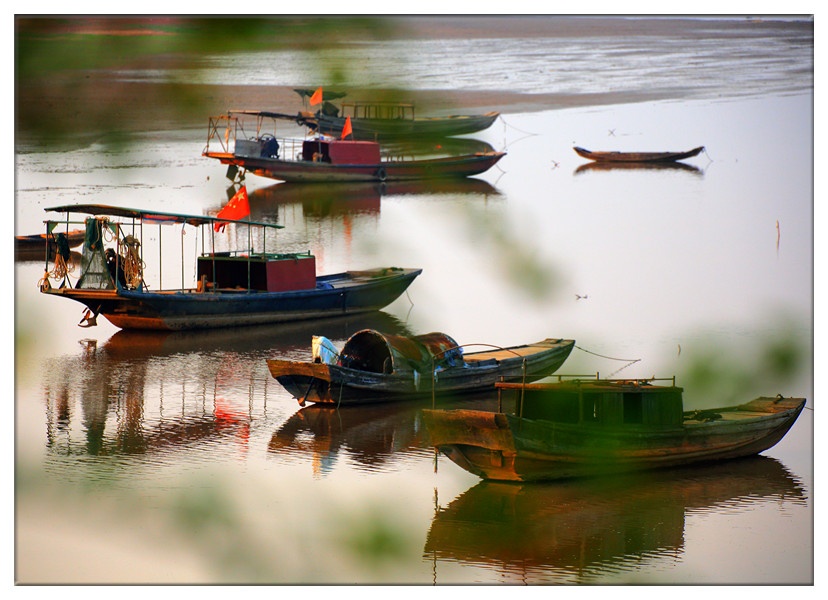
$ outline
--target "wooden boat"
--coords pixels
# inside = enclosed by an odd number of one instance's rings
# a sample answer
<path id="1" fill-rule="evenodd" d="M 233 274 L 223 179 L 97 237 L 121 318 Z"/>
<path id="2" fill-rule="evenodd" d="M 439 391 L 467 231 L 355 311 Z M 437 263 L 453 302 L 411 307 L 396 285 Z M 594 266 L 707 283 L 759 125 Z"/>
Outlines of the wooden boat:
<path id="1" fill-rule="evenodd" d="M 295 117 L 298 123 L 305 125 L 313 132 L 340 137 L 347 118 L 350 117 L 354 140 L 384 140 L 404 138 L 409 139 L 429 137 L 447 137 L 474 133 L 488 129 L 501 114 L 494 111 L 479 115 L 455 115 L 422 117 L 417 114 L 414 104 L 395 102 L 369 101 L 343 102 L 337 107 L 329 101 L 345 97 L 345 93 L 324 90 L 322 108 L 314 112 L 303 110 Z M 309 99 L 315 90 L 301 89 L 294 89 L 305 100 Z"/>
<path id="2" fill-rule="evenodd" d="M 317 276 L 314 256 L 309 253 L 277 253 L 266 247 L 280 225 L 251 221 L 231 221 L 238 238 L 247 237 L 247 247 L 242 250 L 218 251 L 216 226 L 228 223 L 228 219 L 209 216 L 186 215 L 100 205 L 70 205 L 45 209 L 66 214 L 66 218 L 56 222 L 83 224 L 87 233 L 82 251 L 81 267 L 76 280 L 57 259 L 53 270 L 46 264 L 47 275 L 40 281 L 43 294 L 75 300 L 88 307 L 81 326 L 94 326 L 98 315 L 103 315 L 116 327 L 128 329 L 178 330 L 265 324 L 324 318 L 379 310 L 398 298 L 422 270 L 390 267 Z M 170 224 L 165 252 L 181 244 L 181 266 L 164 271 L 181 277 L 180 285 L 165 288 L 160 263 L 155 273 L 145 271 L 142 239 L 145 231 L 158 224 L 159 257 L 163 226 Z M 193 251 L 195 268 L 191 268 L 192 286 L 185 285 L 185 254 L 181 230 L 186 226 L 197 230 L 191 239 L 201 241 L 201 252 Z M 69 215 L 91 215 L 72 222 Z M 154 278 L 152 290 L 147 279 Z M 47 226 L 53 226 L 56 221 L 47 221 Z"/>
<path id="3" fill-rule="evenodd" d="M 489 128 L 500 115 L 499 111 L 476 115 L 457 115 L 422 117 L 415 117 L 414 105 L 407 104 L 383 104 L 377 103 L 365 104 L 357 103 L 342 106 L 344 110 L 342 115 L 328 115 L 321 111 L 313 113 L 303 111 L 299 115 L 299 121 L 314 132 L 326 135 L 341 136 L 348 115 L 350 115 L 354 138 L 360 140 L 384 140 L 402 138 L 447 137 L 475 133 Z"/>
<path id="4" fill-rule="evenodd" d="M 70 231 L 53 233 L 49 232 L 41 234 L 19 235 L 15 237 L 15 259 L 21 261 L 42 259 L 47 251 L 49 259 L 54 258 L 59 248 L 75 248 L 83 242 L 86 230 L 76 229 Z"/>
<path id="5" fill-rule="evenodd" d="M 701 153 L 705 148 L 701 146 L 688 151 L 680 152 L 625 152 L 609 151 L 605 152 L 597 151 L 590 151 L 580 147 L 573 147 L 574 151 L 580 156 L 587 159 L 598 162 L 639 163 L 650 163 L 673 162 L 694 157 Z"/>
<path id="6" fill-rule="evenodd" d="M 267 361 L 271 375 L 303 405 L 307 402 L 335 404 L 356 404 L 435 395 L 456 394 L 492 388 L 497 380 L 534 381 L 555 372 L 569 355 L 574 345 L 574 340 L 548 339 L 536 343 L 504 348 L 490 346 L 485 350 L 467 353 L 448 335 L 437 332 L 411 337 L 396 336 L 368 329 L 353 334 L 339 352 L 325 337 L 313 336 L 313 362 L 272 359 Z"/>
<path id="7" fill-rule="evenodd" d="M 281 138 L 262 130 L 264 119 L 274 114 L 261 111 L 231 111 L 228 115 L 211 118 L 207 145 L 202 156 L 218 160 L 228 166 L 228 179 L 235 180 L 247 172 L 260 176 L 288 182 L 309 182 L 390 181 L 468 177 L 486 172 L 504 156 L 504 152 L 489 151 L 458 155 L 440 155 L 428 157 L 382 156 L 380 145 L 374 141 L 341 140 L 322 137 L 302 140 Z M 245 127 L 241 121 L 244 115 L 256 118 L 255 134 L 240 136 Z M 210 150 L 211 141 L 214 149 L 218 143 L 220 150 Z"/>
<path id="8" fill-rule="evenodd" d="M 485 479 L 516 481 L 548 480 L 619 473 L 624 471 L 672 467 L 755 455 L 775 445 L 793 425 L 806 403 L 802 398 L 759 398 L 740 406 L 692 411 L 683 411 L 682 389 L 674 385 L 654 385 L 651 380 L 576 380 L 553 383 L 496 383 L 499 390 L 516 390 L 520 397 L 516 414 L 461 410 L 450 411 L 424 410 L 424 419 L 433 445 L 461 467 Z"/>

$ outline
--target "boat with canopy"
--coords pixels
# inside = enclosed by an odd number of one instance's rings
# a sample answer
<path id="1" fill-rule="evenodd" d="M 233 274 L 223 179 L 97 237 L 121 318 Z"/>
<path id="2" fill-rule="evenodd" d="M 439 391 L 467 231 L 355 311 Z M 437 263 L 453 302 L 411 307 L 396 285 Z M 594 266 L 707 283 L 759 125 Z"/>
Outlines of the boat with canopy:
<path id="1" fill-rule="evenodd" d="M 78 204 L 49 208 L 45 211 L 66 213 L 64 218 L 46 220 L 47 231 L 82 225 L 85 231 L 79 269 L 74 268 L 63 253 L 58 253 L 53 263 L 46 261 L 45 272 L 39 283 L 42 294 L 78 301 L 87 308 L 79 326 L 94 326 L 99 314 L 121 329 L 181 330 L 279 323 L 341 316 L 379 310 L 398 299 L 420 273 L 422 269 L 389 267 L 317 276 L 315 256 L 308 252 L 276 252 L 276 232 L 283 227 L 274 223 L 231 219 L 226 216 L 189 215 L 94 204 Z M 162 265 L 174 254 L 176 245 L 180 245 L 181 266 L 162 270 Z M 157 241 L 157 255 L 145 251 L 146 240 Z M 148 269 L 145 261 L 157 257 L 156 269 Z"/>

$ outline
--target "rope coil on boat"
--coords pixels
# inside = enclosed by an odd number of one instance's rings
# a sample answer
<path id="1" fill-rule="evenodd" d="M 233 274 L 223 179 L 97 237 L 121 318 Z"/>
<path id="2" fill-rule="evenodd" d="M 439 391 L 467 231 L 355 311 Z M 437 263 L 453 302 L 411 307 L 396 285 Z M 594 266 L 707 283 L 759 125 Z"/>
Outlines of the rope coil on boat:
<path id="1" fill-rule="evenodd" d="M 140 243 L 133 235 L 128 235 L 124 239 L 120 247 L 120 253 L 121 263 L 128 286 L 135 288 L 141 285 L 145 263 L 140 258 Z"/>
<path id="2" fill-rule="evenodd" d="M 49 283 L 49 279 L 61 280 L 66 278 L 70 273 L 74 271 L 74 266 L 67 262 L 70 256 L 70 252 L 68 242 L 63 234 L 58 234 L 55 240 L 56 247 L 55 258 L 52 270 L 44 272 L 43 278 L 38 282 L 38 286 L 42 292 L 51 288 L 51 284 Z"/>

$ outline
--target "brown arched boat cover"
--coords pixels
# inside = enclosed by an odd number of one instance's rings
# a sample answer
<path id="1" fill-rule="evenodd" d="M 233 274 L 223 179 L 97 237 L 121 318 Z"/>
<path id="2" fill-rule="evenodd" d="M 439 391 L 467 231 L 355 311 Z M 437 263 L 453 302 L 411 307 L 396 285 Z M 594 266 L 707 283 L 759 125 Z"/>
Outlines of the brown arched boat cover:
<path id="1" fill-rule="evenodd" d="M 340 365 L 347 368 L 377 373 L 386 373 L 429 372 L 438 366 L 463 366 L 462 350 L 454 339 L 444 333 L 434 332 L 418 336 L 409 337 L 382 333 L 371 329 L 366 329 L 353 334 L 345 344 L 340 355 Z"/>

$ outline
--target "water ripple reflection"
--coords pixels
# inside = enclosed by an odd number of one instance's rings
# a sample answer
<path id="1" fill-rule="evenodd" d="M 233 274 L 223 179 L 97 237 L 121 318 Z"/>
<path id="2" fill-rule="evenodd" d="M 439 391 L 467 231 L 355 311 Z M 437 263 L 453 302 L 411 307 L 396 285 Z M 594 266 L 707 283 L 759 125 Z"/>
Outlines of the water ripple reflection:
<path id="1" fill-rule="evenodd" d="M 367 327 L 402 333 L 409 333 L 397 318 L 382 312 L 356 318 L 331 319 L 327 321 L 245 329 L 242 335 L 238 330 L 170 332 L 119 331 L 99 347 L 94 340 L 88 340 L 81 355 L 52 356 L 43 362 L 42 396 L 45 407 L 47 460 L 65 461 L 67 457 L 81 458 L 84 465 L 96 470 L 94 457 L 107 457 L 122 466 L 133 456 L 143 456 L 136 464 L 162 463 L 174 465 L 186 460 L 207 463 L 228 456 L 228 447 L 244 452 L 248 442 L 253 415 L 267 410 L 268 396 L 278 395 L 280 389 L 268 374 L 265 359 L 274 355 L 304 359 L 309 358 L 311 336 L 318 333 L 334 340 L 343 340 L 356 330 Z M 296 407 L 292 402 L 279 398 L 275 417 Z M 101 465 L 112 472 L 119 468 L 105 461 Z"/>
<path id="2" fill-rule="evenodd" d="M 444 507 L 438 506 L 425 544 L 424 557 L 435 562 L 438 583 L 441 562 L 445 561 L 494 567 L 514 579 L 534 583 L 585 583 L 614 574 L 681 561 L 685 550 L 685 533 L 688 516 L 700 513 L 755 509 L 765 504 L 805 506 L 807 497 L 802 483 L 774 458 L 758 456 L 713 466 L 642 474 L 627 478 L 575 481 L 552 484 L 516 484 L 482 482 L 467 491 Z"/>

